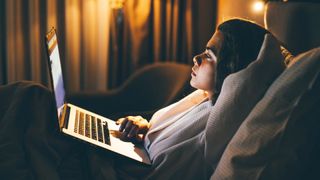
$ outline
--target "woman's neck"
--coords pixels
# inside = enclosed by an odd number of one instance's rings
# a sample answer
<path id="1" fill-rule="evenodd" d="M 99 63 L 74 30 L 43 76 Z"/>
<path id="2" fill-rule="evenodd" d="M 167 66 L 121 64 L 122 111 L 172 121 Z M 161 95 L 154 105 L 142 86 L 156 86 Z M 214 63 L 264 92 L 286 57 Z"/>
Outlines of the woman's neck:
<path id="1" fill-rule="evenodd" d="M 211 99 L 212 101 L 212 98 L 214 94 L 212 91 L 205 91 L 206 95 L 210 101 Z"/>

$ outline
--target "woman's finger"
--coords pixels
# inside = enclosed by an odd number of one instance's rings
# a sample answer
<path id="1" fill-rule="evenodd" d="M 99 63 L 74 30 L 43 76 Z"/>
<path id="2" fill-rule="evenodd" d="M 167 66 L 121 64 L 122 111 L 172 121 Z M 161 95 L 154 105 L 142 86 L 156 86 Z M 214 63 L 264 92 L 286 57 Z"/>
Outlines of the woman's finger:
<path id="1" fill-rule="evenodd" d="M 128 121 L 128 118 L 124 118 L 121 123 L 120 128 L 119 126 L 119 131 L 122 132 L 126 126 Z"/>
<path id="2" fill-rule="evenodd" d="M 128 140 L 128 136 L 127 138 L 129 132 L 130 132 L 132 125 L 132 121 L 131 120 L 127 120 L 127 122 L 125 126 L 122 130 L 121 137 L 120 139 L 124 140 Z"/>
<path id="3" fill-rule="evenodd" d="M 122 121 L 126 118 L 119 118 L 115 123 L 118 125 L 122 123 Z"/>
<path id="4" fill-rule="evenodd" d="M 130 131 L 127 136 L 129 138 L 135 137 L 138 133 L 139 128 L 137 127 L 139 126 L 133 125 Z"/>
<path id="5" fill-rule="evenodd" d="M 133 124 L 132 120 L 127 120 L 126 126 L 125 127 L 123 131 L 127 133 L 128 134 L 129 133 L 131 129 Z"/>

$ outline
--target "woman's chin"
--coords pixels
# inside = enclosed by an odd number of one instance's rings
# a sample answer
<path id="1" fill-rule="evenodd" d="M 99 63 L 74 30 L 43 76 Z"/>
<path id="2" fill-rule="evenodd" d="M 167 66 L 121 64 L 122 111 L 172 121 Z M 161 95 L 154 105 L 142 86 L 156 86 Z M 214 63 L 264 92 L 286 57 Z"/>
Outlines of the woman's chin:
<path id="1" fill-rule="evenodd" d="M 190 81 L 191 88 L 192 87 L 197 89 L 196 83 L 194 82 L 193 77 Z"/>

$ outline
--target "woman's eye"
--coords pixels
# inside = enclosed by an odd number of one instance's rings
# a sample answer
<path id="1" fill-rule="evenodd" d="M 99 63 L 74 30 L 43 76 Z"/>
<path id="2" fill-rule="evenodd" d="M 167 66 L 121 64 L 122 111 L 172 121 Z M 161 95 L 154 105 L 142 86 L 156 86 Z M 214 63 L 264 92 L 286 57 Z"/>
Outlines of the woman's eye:
<path id="1" fill-rule="evenodd" d="M 205 53 L 205 57 L 209 59 L 212 57 L 207 53 Z"/>

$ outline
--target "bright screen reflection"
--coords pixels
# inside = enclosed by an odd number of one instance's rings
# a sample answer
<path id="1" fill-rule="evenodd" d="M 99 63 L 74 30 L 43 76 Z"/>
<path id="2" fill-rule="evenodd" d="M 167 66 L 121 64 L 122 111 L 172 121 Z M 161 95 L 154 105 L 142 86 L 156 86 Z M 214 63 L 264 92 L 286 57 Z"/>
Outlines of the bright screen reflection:
<path id="1" fill-rule="evenodd" d="M 56 44 L 52 46 L 55 46 L 50 55 L 51 75 L 52 73 L 53 86 L 58 113 L 59 117 L 62 108 L 65 101 L 65 91 L 64 87 L 62 71 L 61 64 L 58 47 L 56 35 L 54 35 L 54 37 L 50 40 L 49 44 Z"/>

